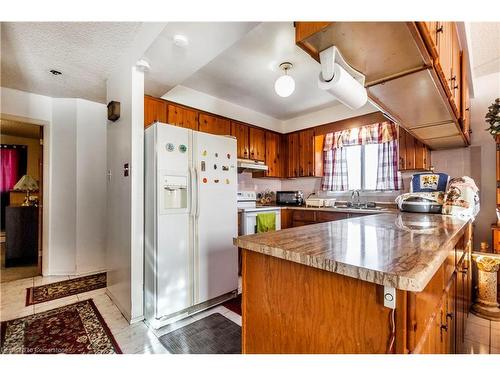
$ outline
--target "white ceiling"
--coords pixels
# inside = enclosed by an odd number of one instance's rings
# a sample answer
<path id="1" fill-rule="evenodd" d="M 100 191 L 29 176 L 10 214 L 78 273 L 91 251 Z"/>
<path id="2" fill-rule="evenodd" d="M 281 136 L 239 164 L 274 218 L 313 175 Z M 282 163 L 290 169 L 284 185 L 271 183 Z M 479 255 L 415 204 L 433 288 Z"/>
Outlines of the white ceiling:
<path id="1" fill-rule="evenodd" d="M 477 77 L 493 73 L 500 72 L 500 22 L 475 22 L 470 24 L 471 40 L 473 63 L 473 67 L 474 75 Z"/>
<path id="2" fill-rule="evenodd" d="M 38 23 L 20 22 L 2 22 L 1 27 L 1 80 L 2 86 L 54 97 L 76 97 L 104 103 L 106 99 L 106 86 L 105 81 L 119 57 L 133 41 L 142 23 L 108 22 L 43 22 Z M 54 76 L 48 72 L 52 69 L 59 70 L 64 75 Z"/>
<path id="3" fill-rule="evenodd" d="M 151 95 L 160 97 L 175 86 L 179 84 L 236 42 L 256 26 L 258 22 L 173 22 L 167 24 L 162 32 L 145 53 L 145 59 L 150 63 L 151 69 L 145 74 L 145 93 Z M 176 46 L 173 41 L 173 37 L 178 34 L 186 36 L 190 44 L 186 47 Z"/>
<path id="4" fill-rule="evenodd" d="M 317 79 L 321 66 L 305 52 L 295 45 L 295 30 L 292 22 L 263 22 L 233 45 L 184 81 L 182 85 L 254 110 L 281 120 L 285 120 L 338 104 L 332 95 L 318 88 Z M 295 79 L 296 85 L 295 93 L 286 98 L 279 97 L 274 90 L 275 80 L 283 73 L 279 68 L 279 64 L 286 61 L 290 62 L 294 65 L 289 74 Z"/>

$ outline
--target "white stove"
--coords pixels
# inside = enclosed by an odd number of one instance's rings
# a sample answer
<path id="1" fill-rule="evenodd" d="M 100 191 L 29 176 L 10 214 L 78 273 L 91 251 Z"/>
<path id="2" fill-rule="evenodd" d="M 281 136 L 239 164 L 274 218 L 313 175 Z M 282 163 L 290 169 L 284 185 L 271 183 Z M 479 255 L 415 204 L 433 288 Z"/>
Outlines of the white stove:
<path id="1" fill-rule="evenodd" d="M 281 229 L 281 209 L 277 206 L 257 206 L 257 194 L 253 191 L 238 191 L 237 196 L 237 206 L 240 220 L 239 221 L 239 235 L 254 234 L 256 233 L 256 218 L 259 213 L 272 212 L 276 213 L 276 221 L 275 226 L 277 231 Z"/>

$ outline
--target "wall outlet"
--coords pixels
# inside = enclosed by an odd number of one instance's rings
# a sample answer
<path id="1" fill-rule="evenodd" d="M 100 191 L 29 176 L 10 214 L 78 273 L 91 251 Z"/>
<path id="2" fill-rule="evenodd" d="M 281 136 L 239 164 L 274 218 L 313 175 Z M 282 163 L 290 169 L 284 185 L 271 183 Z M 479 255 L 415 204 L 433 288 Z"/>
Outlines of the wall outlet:
<path id="1" fill-rule="evenodd" d="M 389 287 L 385 286 L 384 289 L 384 306 L 393 309 L 397 308 L 396 307 L 396 289 L 392 287 Z"/>

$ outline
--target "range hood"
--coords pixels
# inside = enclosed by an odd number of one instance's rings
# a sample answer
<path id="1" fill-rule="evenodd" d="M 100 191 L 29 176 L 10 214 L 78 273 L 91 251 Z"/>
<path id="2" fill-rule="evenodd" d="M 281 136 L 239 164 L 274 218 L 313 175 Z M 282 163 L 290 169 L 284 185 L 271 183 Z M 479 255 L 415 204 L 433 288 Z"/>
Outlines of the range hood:
<path id="1" fill-rule="evenodd" d="M 244 171 L 248 171 L 252 172 L 257 171 L 268 171 L 268 167 L 264 162 L 247 159 L 238 159 L 237 161 L 237 165 L 238 173 L 242 173 Z"/>

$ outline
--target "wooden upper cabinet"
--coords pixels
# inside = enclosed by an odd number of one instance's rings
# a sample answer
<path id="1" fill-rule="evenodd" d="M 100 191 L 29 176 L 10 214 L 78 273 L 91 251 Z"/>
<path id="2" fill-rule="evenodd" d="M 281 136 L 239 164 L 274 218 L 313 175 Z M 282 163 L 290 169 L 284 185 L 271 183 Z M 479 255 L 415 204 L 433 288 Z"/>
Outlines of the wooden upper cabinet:
<path id="1" fill-rule="evenodd" d="M 426 162 L 426 146 L 421 142 L 417 140 L 416 139 L 414 144 L 415 146 L 415 169 L 418 170 L 427 169 L 425 168 Z"/>
<path id="2" fill-rule="evenodd" d="M 435 21 L 428 21 L 424 22 L 419 22 L 418 25 L 423 38 L 433 59 L 436 59 L 438 56 L 438 34 L 439 22 Z"/>
<path id="3" fill-rule="evenodd" d="M 179 106 L 172 104 L 168 104 L 168 124 L 174 125 L 185 128 L 196 130 L 198 130 L 198 118 L 199 112 L 195 110 Z"/>
<path id="4" fill-rule="evenodd" d="M 462 87 L 461 100 L 461 121 L 462 131 L 470 144 L 470 101 L 469 86 L 468 79 L 467 66 L 462 59 L 461 73 L 462 71 L 461 78 Z"/>
<path id="5" fill-rule="evenodd" d="M 410 133 L 406 132 L 405 133 L 405 139 L 406 157 L 405 155 L 406 163 L 406 170 L 413 170 L 416 168 L 415 165 L 415 139 Z"/>
<path id="6" fill-rule="evenodd" d="M 400 125 L 398 128 L 399 146 L 399 162 L 398 166 L 400 171 L 406 170 L 406 132 Z"/>
<path id="7" fill-rule="evenodd" d="M 157 121 L 165 123 L 167 120 L 167 104 L 164 100 L 146 96 L 144 98 L 144 124 L 145 128 L 149 127 L 153 123 Z"/>
<path id="8" fill-rule="evenodd" d="M 452 58 L 453 42 L 453 34 L 455 30 L 455 24 L 452 22 L 439 22 L 436 29 L 438 45 L 438 56 L 436 63 L 438 73 L 449 96 L 451 97 L 452 89 L 452 72 L 453 62 Z"/>
<path id="9" fill-rule="evenodd" d="M 280 134 L 269 131 L 265 131 L 265 162 L 269 169 L 264 176 L 271 177 L 282 177 L 282 170 L 281 143 Z"/>
<path id="10" fill-rule="evenodd" d="M 199 114 L 199 126 L 198 131 L 204 132 L 216 135 L 231 135 L 231 127 L 230 120 L 228 119 L 203 113 Z"/>
<path id="11" fill-rule="evenodd" d="M 286 138 L 287 153 L 286 174 L 287 177 L 299 177 L 299 133 L 290 133 L 285 136 Z"/>
<path id="12" fill-rule="evenodd" d="M 451 80 L 452 98 L 452 102 L 457 118 L 460 118 L 461 100 L 461 90 L 462 86 L 461 79 L 462 71 L 461 73 L 462 53 L 458 36 L 458 33 L 456 29 L 456 26 L 453 22 L 452 35 L 452 67 Z"/>
<path id="13" fill-rule="evenodd" d="M 265 130 L 258 128 L 250 127 L 249 132 L 249 158 L 253 160 L 261 161 L 265 161 Z"/>
<path id="14" fill-rule="evenodd" d="M 315 172 L 314 167 L 314 129 L 307 129 L 299 132 L 299 176 L 304 177 L 310 176 L 314 176 Z"/>
<path id="15" fill-rule="evenodd" d="M 237 154 L 238 158 L 247 159 L 249 158 L 249 127 L 245 124 L 235 121 L 231 121 L 231 135 L 237 138 Z"/>

